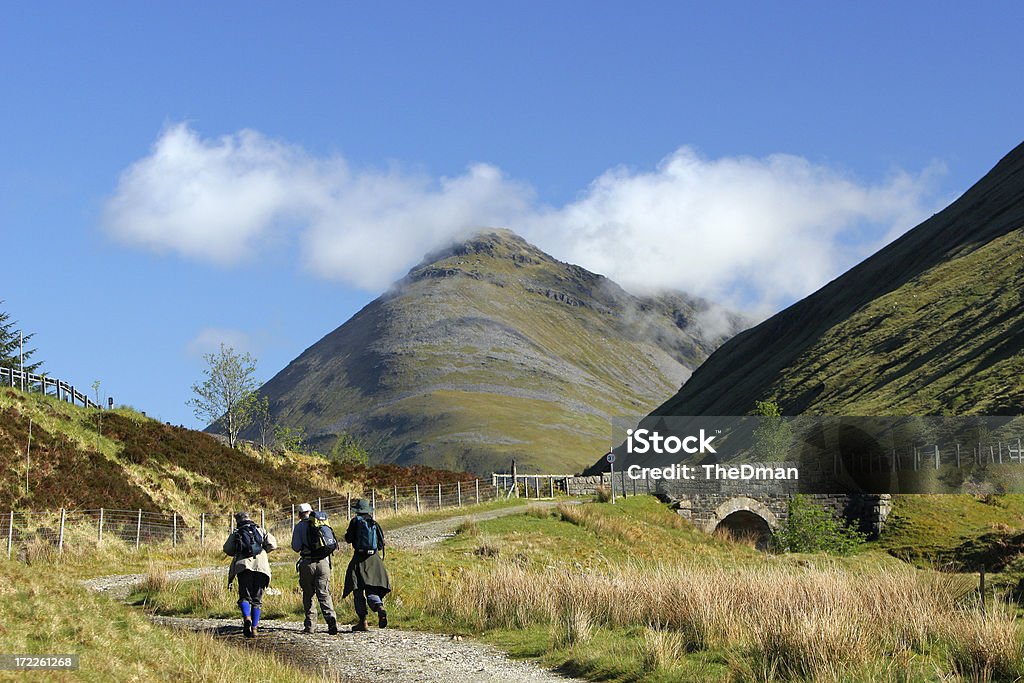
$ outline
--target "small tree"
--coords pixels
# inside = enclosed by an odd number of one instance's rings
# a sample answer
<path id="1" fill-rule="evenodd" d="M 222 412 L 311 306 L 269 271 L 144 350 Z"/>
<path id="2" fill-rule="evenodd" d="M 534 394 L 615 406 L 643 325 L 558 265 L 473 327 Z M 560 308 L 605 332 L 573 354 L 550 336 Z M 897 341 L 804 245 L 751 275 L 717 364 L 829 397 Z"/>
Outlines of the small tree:
<path id="1" fill-rule="evenodd" d="M 269 398 L 265 395 L 258 395 L 253 402 L 253 420 L 260 436 L 261 445 L 264 450 L 268 447 L 268 437 L 272 440 L 274 436 L 274 424 L 270 410 L 269 403 Z"/>
<path id="2" fill-rule="evenodd" d="M 306 448 L 306 435 L 303 427 L 291 427 L 277 424 L 273 426 L 274 436 L 274 446 L 283 450 L 298 453 L 305 452 Z"/>
<path id="3" fill-rule="evenodd" d="M 866 540 L 866 536 L 851 524 L 839 520 L 826 509 L 815 504 L 805 496 L 797 494 L 790 498 L 787 505 L 787 518 L 774 535 L 773 543 L 776 550 L 784 552 L 825 552 L 843 555 L 852 553 Z"/>
<path id="4" fill-rule="evenodd" d="M 770 461 L 783 460 L 787 456 L 792 439 L 793 434 L 791 426 L 781 414 L 781 410 L 775 401 L 757 401 L 755 413 L 760 418 L 758 427 L 754 433 L 754 450 L 757 457 Z"/>
<path id="5" fill-rule="evenodd" d="M 221 342 L 219 352 L 203 355 L 207 366 L 203 371 L 206 378 L 203 382 L 193 384 L 192 389 L 196 396 L 186 403 L 192 407 L 197 418 L 220 427 L 226 433 L 231 447 L 235 447 L 239 433 L 252 422 L 256 399 L 255 360 L 249 353 L 240 354 Z"/>
<path id="6" fill-rule="evenodd" d="M 333 446 L 330 453 L 330 459 L 342 464 L 351 464 L 368 465 L 369 461 L 369 452 L 359 439 L 348 432 L 344 432 L 337 440 Z"/>
<path id="7" fill-rule="evenodd" d="M 31 356 L 35 353 L 35 349 L 28 348 L 21 352 L 21 347 L 33 337 L 34 333 L 22 335 L 22 331 L 17 326 L 17 321 L 11 320 L 8 313 L 0 311 L 0 366 L 12 369 L 20 369 L 22 358 L 25 362 L 24 369 L 30 373 L 36 373 L 42 365 L 42 361 L 30 362 Z M 5 303 L 0 299 L 0 304 Z"/>

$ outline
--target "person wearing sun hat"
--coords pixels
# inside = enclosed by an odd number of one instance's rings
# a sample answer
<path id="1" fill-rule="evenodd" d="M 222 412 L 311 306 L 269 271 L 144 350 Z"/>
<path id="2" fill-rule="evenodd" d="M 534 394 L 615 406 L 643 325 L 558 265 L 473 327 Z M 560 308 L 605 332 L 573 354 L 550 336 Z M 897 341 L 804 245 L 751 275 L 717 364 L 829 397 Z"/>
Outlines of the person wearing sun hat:
<path id="1" fill-rule="evenodd" d="M 316 608 L 313 604 L 313 597 L 316 596 L 330 635 L 338 634 L 336 616 L 331 595 L 330 582 L 332 567 L 330 554 L 320 557 L 310 545 L 310 528 L 314 520 L 312 506 L 308 503 L 301 503 L 298 509 L 301 520 L 294 526 L 291 544 L 292 549 L 301 556 L 296 565 L 299 576 L 305 614 L 303 634 L 311 634 L 315 632 Z"/>
<path id="2" fill-rule="evenodd" d="M 359 621 L 352 627 L 352 631 L 368 631 L 367 621 L 368 607 L 378 613 L 378 627 L 385 628 L 388 623 L 387 614 L 383 602 L 384 598 L 391 590 L 390 579 L 383 562 L 384 538 L 382 528 L 373 518 L 373 511 L 368 500 L 358 499 L 352 510 L 354 514 L 345 535 L 345 541 L 353 546 L 353 554 L 346 571 L 343 599 L 351 592 L 354 596 L 354 605 Z"/>

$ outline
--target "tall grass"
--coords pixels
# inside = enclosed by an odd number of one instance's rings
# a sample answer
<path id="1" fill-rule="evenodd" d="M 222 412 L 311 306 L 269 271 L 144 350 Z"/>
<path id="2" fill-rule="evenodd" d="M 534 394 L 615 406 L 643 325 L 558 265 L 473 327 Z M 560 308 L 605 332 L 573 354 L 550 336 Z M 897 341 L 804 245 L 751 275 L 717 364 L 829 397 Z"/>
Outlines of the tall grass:
<path id="1" fill-rule="evenodd" d="M 746 678 L 785 679 L 857 680 L 887 661 L 906 659 L 923 652 L 944 651 L 947 674 L 982 680 L 1011 680 L 1024 674 L 1021 628 L 1012 609 L 1005 606 L 990 610 L 986 618 L 970 608 L 969 589 L 960 578 L 919 572 L 912 568 L 889 568 L 867 573 L 832 567 L 812 569 L 770 563 L 737 567 L 634 563 L 590 572 L 532 568 L 500 562 L 495 568 L 465 571 L 453 582 L 436 586 L 432 609 L 479 629 L 527 627 L 548 624 L 555 648 L 589 640 L 597 628 L 646 627 L 640 649 L 642 664 L 649 670 L 669 668 L 688 651 L 725 650 L 744 653 Z"/>

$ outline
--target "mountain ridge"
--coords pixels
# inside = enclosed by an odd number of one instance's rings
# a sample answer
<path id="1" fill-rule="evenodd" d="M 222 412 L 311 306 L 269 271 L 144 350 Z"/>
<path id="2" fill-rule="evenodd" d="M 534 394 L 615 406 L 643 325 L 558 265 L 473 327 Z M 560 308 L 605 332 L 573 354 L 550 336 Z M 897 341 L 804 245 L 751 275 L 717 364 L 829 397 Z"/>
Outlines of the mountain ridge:
<path id="1" fill-rule="evenodd" d="M 305 429 L 319 448 L 327 451 L 342 432 L 355 431 L 373 442 L 380 460 L 483 470 L 504 467 L 513 456 L 525 467 L 569 472 L 589 462 L 594 452 L 607 447 L 611 418 L 624 414 L 641 414 L 678 388 L 725 335 L 702 333 L 701 320 L 725 318 L 728 333 L 741 328 L 747 321 L 701 300 L 678 292 L 638 298 L 607 278 L 555 259 L 508 230 L 488 230 L 429 254 L 390 289 L 302 353 L 262 387 L 278 423 Z"/>

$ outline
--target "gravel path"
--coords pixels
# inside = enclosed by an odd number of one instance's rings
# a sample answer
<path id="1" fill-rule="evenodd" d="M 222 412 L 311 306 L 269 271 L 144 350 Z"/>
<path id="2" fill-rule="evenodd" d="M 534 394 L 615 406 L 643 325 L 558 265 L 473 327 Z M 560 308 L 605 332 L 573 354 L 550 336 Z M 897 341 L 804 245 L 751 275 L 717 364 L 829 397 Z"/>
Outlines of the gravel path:
<path id="1" fill-rule="evenodd" d="M 339 625 L 340 635 L 330 637 L 324 630 L 312 635 L 301 634 L 302 622 L 263 621 L 258 639 L 244 639 L 239 619 L 196 619 L 154 616 L 154 623 L 185 630 L 210 632 L 228 641 L 269 651 L 303 669 L 336 678 L 345 683 L 393 683 L 397 681 L 416 683 L 514 683 L 520 681 L 534 681 L 538 683 L 564 683 L 574 681 L 526 661 L 513 660 L 496 648 L 457 636 L 389 628 L 382 630 L 374 628 L 365 633 L 352 633 L 349 626 Z M 540 501 L 530 504 L 411 525 L 387 532 L 388 545 L 411 549 L 425 548 L 453 536 L 458 526 L 469 520 L 480 521 L 524 513 L 530 506 L 553 507 L 557 502 Z M 120 599 L 126 598 L 133 586 L 145 580 L 146 574 L 127 574 L 100 577 L 82 581 L 87 588 Z M 213 573 L 226 574 L 226 566 L 168 571 L 170 580 L 189 580 Z M 290 561 L 274 565 L 292 565 Z"/>
<path id="2" fill-rule="evenodd" d="M 538 507 L 547 508 L 557 506 L 559 502 L 549 501 L 538 501 L 525 505 L 500 509 L 406 526 L 392 531 L 385 530 L 385 537 L 388 544 L 401 548 L 416 549 L 423 548 L 440 542 L 455 535 L 455 530 L 463 523 L 467 521 L 483 521 L 526 512 L 529 507 Z M 569 504 L 577 504 L 575 500 Z"/>
<path id="3" fill-rule="evenodd" d="M 268 651 L 305 670 L 328 676 L 334 676 L 347 683 L 515 683 L 521 681 L 544 683 L 565 683 L 571 680 L 540 668 L 530 662 L 513 660 L 496 648 L 459 637 L 431 633 L 375 628 L 363 633 L 352 633 L 349 626 L 339 626 L 339 635 L 328 636 L 321 623 L 319 632 L 312 635 L 301 634 L 302 622 L 263 621 L 258 639 L 245 639 L 241 633 L 240 619 L 186 619 L 170 617 L 153 617 L 155 623 L 186 630 L 211 632 L 227 641 Z"/>

